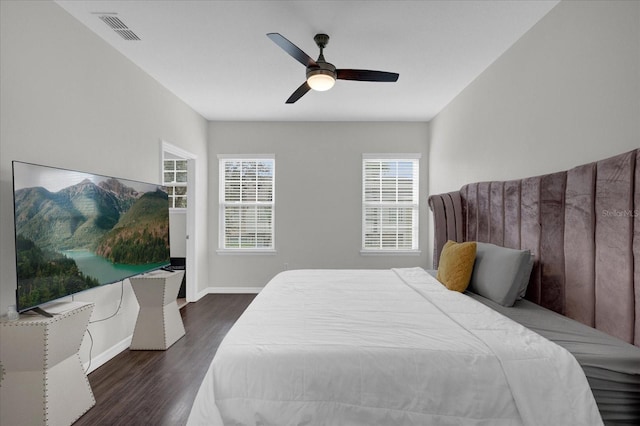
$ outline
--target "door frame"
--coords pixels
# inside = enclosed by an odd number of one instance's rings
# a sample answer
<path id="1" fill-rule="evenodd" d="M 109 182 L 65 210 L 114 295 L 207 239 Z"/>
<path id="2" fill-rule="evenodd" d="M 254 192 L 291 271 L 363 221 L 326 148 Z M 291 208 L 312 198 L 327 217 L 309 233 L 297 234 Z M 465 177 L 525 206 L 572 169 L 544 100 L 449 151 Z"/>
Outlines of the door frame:
<path id="1" fill-rule="evenodd" d="M 187 160 L 187 186 L 188 190 L 187 194 L 186 225 L 186 264 L 185 268 L 186 280 L 186 302 L 197 302 L 197 271 L 198 271 L 196 250 L 197 244 L 197 234 L 195 231 L 197 198 L 195 197 L 196 191 L 196 177 L 197 156 L 164 140 L 161 140 L 161 166 L 160 170 L 161 178 L 160 182 L 163 182 L 163 168 L 165 152 L 181 158 Z"/>

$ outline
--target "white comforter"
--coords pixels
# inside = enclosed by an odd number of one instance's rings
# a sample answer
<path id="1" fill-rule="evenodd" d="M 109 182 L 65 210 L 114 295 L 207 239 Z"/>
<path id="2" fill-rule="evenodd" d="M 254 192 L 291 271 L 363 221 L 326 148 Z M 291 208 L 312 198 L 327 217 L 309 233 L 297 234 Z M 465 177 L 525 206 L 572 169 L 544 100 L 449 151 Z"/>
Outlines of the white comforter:
<path id="1" fill-rule="evenodd" d="M 189 425 L 596 425 L 603 424 L 581 367 L 567 351 L 468 297 L 448 290 L 421 268 L 388 270 L 319 270 L 287 271 L 276 276 L 258 296 L 229 332 L 220 346 L 198 393 L 189 418 Z"/>

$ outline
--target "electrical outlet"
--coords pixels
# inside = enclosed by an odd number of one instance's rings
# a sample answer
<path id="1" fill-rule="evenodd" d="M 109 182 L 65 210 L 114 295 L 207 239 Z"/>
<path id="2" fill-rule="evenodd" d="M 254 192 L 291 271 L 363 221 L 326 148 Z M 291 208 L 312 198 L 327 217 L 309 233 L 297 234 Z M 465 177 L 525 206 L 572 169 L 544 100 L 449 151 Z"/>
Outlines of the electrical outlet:
<path id="1" fill-rule="evenodd" d="M 284 270 L 288 270 L 289 269 L 289 265 L 288 263 L 284 263 L 283 268 L 284 266 Z"/>

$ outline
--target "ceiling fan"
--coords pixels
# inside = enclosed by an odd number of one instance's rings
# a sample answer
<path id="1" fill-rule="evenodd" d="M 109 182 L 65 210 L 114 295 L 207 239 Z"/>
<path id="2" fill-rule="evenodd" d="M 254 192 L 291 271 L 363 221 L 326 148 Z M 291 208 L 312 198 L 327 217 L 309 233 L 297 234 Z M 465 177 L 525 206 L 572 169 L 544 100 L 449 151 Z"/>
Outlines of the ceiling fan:
<path id="1" fill-rule="evenodd" d="M 310 90 L 323 91 L 329 90 L 335 83 L 335 79 L 380 82 L 397 82 L 399 74 L 390 72 L 354 69 L 337 69 L 333 64 L 326 62 L 322 52 L 327 45 L 329 40 L 329 36 L 325 34 L 316 34 L 313 38 L 320 50 L 320 54 L 317 60 L 314 60 L 302 50 L 279 33 L 269 33 L 266 35 L 286 52 L 306 67 L 306 81 L 294 91 L 292 95 L 287 99 L 286 103 L 294 103 Z"/>

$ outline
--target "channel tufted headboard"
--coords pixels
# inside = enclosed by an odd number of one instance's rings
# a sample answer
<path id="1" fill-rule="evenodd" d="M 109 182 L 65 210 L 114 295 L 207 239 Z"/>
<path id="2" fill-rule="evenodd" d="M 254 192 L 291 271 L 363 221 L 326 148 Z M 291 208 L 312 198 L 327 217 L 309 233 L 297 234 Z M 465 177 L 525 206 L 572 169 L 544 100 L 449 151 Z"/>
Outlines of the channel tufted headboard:
<path id="1" fill-rule="evenodd" d="M 526 296 L 531 301 L 640 347 L 640 148 L 620 155 L 560 172 L 517 180 L 474 183 L 463 186 L 459 191 L 429 196 L 429 203 L 434 219 L 434 269 L 438 264 L 440 252 L 447 240 L 487 242 L 506 247 L 531 250 L 536 259 Z"/>

